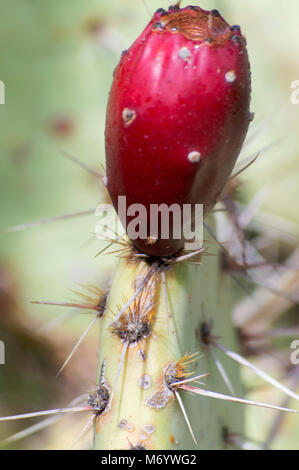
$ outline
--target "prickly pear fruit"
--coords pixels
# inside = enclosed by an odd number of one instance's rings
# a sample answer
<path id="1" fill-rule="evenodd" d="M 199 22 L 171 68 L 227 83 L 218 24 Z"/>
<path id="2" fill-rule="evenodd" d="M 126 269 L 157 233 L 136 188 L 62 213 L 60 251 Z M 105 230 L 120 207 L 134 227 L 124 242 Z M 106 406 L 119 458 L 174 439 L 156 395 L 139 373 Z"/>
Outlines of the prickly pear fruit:
<path id="1" fill-rule="evenodd" d="M 250 119 L 250 69 L 245 41 L 238 26 L 230 27 L 216 10 L 209 11 L 190 6 L 185 8 L 158 9 L 145 29 L 129 49 L 124 53 L 116 69 L 108 103 L 106 126 L 106 152 L 108 188 L 114 207 L 118 209 L 118 196 L 126 196 L 126 208 L 136 203 L 141 204 L 146 208 L 146 215 L 139 214 L 146 227 L 146 235 L 138 236 L 132 241 L 139 250 L 152 256 L 170 256 L 182 249 L 185 241 L 183 234 L 178 238 L 173 227 L 175 222 L 171 212 L 169 238 L 162 238 L 160 219 L 157 233 L 151 233 L 151 220 L 150 205 L 177 204 L 182 208 L 185 203 L 191 206 L 191 218 L 194 223 L 195 204 L 203 204 L 204 217 L 212 209 L 230 175 L 246 135 Z M 134 214 L 126 214 L 122 221 L 128 230 L 128 225 L 134 218 Z"/>

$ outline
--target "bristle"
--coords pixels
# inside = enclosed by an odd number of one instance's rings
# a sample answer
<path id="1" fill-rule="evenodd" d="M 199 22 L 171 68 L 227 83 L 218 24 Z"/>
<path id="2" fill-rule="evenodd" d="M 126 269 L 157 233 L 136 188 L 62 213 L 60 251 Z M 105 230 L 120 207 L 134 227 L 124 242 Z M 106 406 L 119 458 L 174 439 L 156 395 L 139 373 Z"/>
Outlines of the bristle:
<path id="1" fill-rule="evenodd" d="M 212 348 L 210 348 L 210 351 L 215 361 L 215 363 L 224 381 L 232 395 L 235 395 L 235 392 L 230 380 L 224 368 L 219 360 L 216 355 Z"/>
<path id="2" fill-rule="evenodd" d="M 192 438 L 196 446 L 198 445 L 198 444 L 194 435 L 194 433 L 192 429 L 191 424 L 189 419 L 182 401 L 178 391 L 175 391 L 175 396 L 178 402 L 182 412 L 187 425 L 190 432 Z"/>
<path id="3" fill-rule="evenodd" d="M 31 222 L 24 224 L 18 225 L 5 229 L 1 230 L 0 232 L 9 232 L 26 230 L 27 229 L 37 227 L 46 224 L 67 219 L 90 215 L 94 213 L 95 209 L 91 209 L 83 211 L 75 212 L 63 215 L 40 220 L 38 221 Z"/>
<path id="4" fill-rule="evenodd" d="M 118 321 L 119 319 L 126 311 L 137 298 L 140 294 L 146 287 L 148 283 L 151 279 L 152 277 L 155 273 L 158 267 L 158 263 L 154 263 L 151 267 L 149 271 L 142 281 L 139 286 L 131 297 L 120 310 L 117 315 L 114 321 L 114 323 Z"/>
<path id="5" fill-rule="evenodd" d="M 189 385 L 183 385 L 178 388 L 200 395 L 221 400 L 229 401 L 244 404 L 276 410 L 283 411 L 291 413 L 299 413 L 299 411 L 292 409 L 264 403 L 253 401 L 242 399 L 234 396 L 230 396 L 207 390 L 202 389 L 198 387 L 193 387 Z"/>
<path id="6" fill-rule="evenodd" d="M 87 335 L 90 330 L 97 320 L 97 317 L 95 317 L 90 323 L 78 341 L 75 345 L 71 352 L 59 370 L 56 377 L 60 376 L 60 375 L 65 368 L 68 364 L 79 347 Z"/>
<path id="7" fill-rule="evenodd" d="M 72 155 L 65 151 L 60 152 L 67 158 L 85 170 L 94 176 L 95 176 L 100 179 L 104 178 L 102 177 L 104 176 L 100 173 L 94 170 L 83 162 Z"/>
<path id="8" fill-rule="evenodd" d="M 259 376 L 264 380 L 269 383 L 274 387 L 285 393 L 287 395 L 293 398 L 299 402 L 299 397 L 297 394 L 290 390 L 279 382 L 271 377 L 266 373 L 254 365 L 237 353 L 229 350 L 221 344 L 217 343 L 213 343 L 216 347 L 222 351 L 228 356 L 240 364 L 245 366 L 251 369 L 255 374 Z"/>
<path id="9" fill-rule="evenodd" d="M 63 413 L 48 417 L 50 418 L 45 419 L 14 434 L 8 437 L 1 442 L 5 445 L 9 444 L 27 437 L 44 429 L 51 425 L 56 423 L 60 419 L 63 417 Z M 68 404 L 68 408 L 72 408 L 76 405 L 84 401 L 85 394 L 78 397 L 73 400 Z"/>
<path id="10" fill-rule="evenodd" d="M 91 416 L 86 423 L 83 428 L 78 435 L 71 445 L 70 448 L 70 450 L 74 449 L 80 440 L 91 427 L 95 419 L 95 416 Z"/>
<path id="11" fill-rule="evenodd" d="M 13 415 L 4 417 L 0 417 L 0 421 L 12 421 L 22 419 L 34 418 L 36 417 L 49 415 L 60 414 L 75 412 L 84 411 L 91 411 L 91 408 L 88 406 L 84 406 L 80 407 L 62 408 L 58 409 L 48 410 L 36 412 L 28 413 L 17 415 Z"/>

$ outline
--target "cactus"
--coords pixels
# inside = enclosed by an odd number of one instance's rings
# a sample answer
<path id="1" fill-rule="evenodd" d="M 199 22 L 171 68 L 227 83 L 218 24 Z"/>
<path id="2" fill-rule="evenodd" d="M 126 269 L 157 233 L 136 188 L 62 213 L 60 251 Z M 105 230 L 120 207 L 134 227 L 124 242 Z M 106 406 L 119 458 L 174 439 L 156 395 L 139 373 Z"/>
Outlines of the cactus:
<path id="1" fill-rule="evenodd" d="M 137 220 L 147 228 L 132 238 L 129 228 L 133 217 L 121 216 L 131 241 L 119 251 L 124 253 L 114 273 L 107 303 L 108 315 L 104 316 L 101 339 L 99 383 L 110 393 L 110 400 L 96 417 L 95 430 L 95 447 L 101 449 L 125 449 L 129 446 L 136 449 L 221 448 L 226 444 L 227 429 L 242 434 L 243 412 L 233 413 L 227 405 L 220 405 L 212 412 L 213 404 L 197 403 L 185 392 L 190 391 L 215 398 L 230 399 L 222 394 L 195 389 L 187 384 L 209 374 L 216 391 L 226 386 L 235 397 L 242 393 L 237 370 L 230 367 L 228 376 L 212 350 L 213 339 L 210 322 L 205 316 L 215 315 L 217 335 L 234 349 L 236 340 L 232 326 L 227 318 L 231 305 L 225 298 L 233 286 L 222 276 L 218 249 L 214 259 L 207 259 L 205 249 L 185 254 L 182 250 L 185 239 L 174 236 L 176 226 L 167 238 L 162 236 L 163 221 L 152 230 L 152 215 L 147 213 Z M 120 215 L 119 196 L 125 196 L 130 204 L 140 204 L 148 209 L 153 204 L 189 204 L 202 203 L 206 217 L 220 196 L 242 146 L 252 116 L 249 110 L 250 74 L 245 42 L 237 26 L 230 27 L 216 10 L 209 12 L 197 7 L 171 7 L 167 11 L 159 9 L 144 31 L 124 54 L 115 72 L 107 110 L 106 139 L 107 185 L 113 204 Z M 202 349 L 206 351 L 206 360 L 200 360 L 196 352 Z M 237 356 L 223 348 L 232 358 Z M 202 266 L 193 266 L 197 260 Z M 267 378 L 273 385 L 280 385 Z M 219 370 L 215 375 L 215 363 Z"/>
<path id="2" fill-rule="evenodd" d="M 230 27 L 216 10 L 209 12 L 197 7 L 180 8 L 179 4 L 166 10 L 159 9 L 144 31 L 129 50 L 123 54 L 115 73 L 107 111 L 106 133 L 107 187 L 116 211 L 119 196 L 126 196 L 129 204 L 138 203 L 148 208 L 150 204 L 191 204 L 194 223 L 194 207 L 198 202 L 204 205 L 205 228 L 203 246 L 193 251 L 184 251 L 185 237 L 176 238 L 173 231 L 165 243 L 159 224 L 156 232 L 146 230 L 145 237 L 132 238 L 128 228 L 132 218 L 121 219 L 129 237 L 115 239 L 117 260 L 107 294 L 93 289 L 96 299 L 72 305 L 94 311 L 96 315 L 91 325 L 100 318 L 99 362 L 97 384 L 82 406 L 47 411 L 39 414 L 59 414 L 71 411 L 93 412 L 82 432 L 93 422 L 95 449 L 136 449 L 140 450 L 185 449 L 220 449 L 229 445 L 239 446 L 237 436 L 244 434 L 244 404 L 260 406 L 294 412 L 294 410 L 242 399 L 243 393 L 238 362 L 249 367 L 270 384 L 298 401 L 297 395 L 254 366 L 236 352 L 239 348 L 237 333 L 231 319 L 231 312 L 236 299 L 236 278 L 232 277 L 228 268 L 231 258 L 229 250 L 219 242 L 223 228 L 223 217 L 212 211 L 217 201 L 222 200 L 231 218 L 227 225 L 234 228 L 241 246 L 244 241 L 234 218 L 233 184 L 235 180 L 230 177 L 246 135 L 252 115 L 249 111 L 250 91 L 250 74 L 245 41 L 238 26 Z M 246 271 L 248 261 L 241 253 L 237 268 Z M 157 57 L 162 50 L 165 60 L 160 67 Z M 159 112 L 160 104 L 165 115 Z"/>
<path id="3" fill-rule="evenodd" d="M 120 307 L 135 292 L 137 279 L 141 282 L 151 269 L 144 260 L 137 263 L 129 259 L 120 259 L 114 273 L 107 304 L 107 312 L 101 325 L 100 353 L 99 357 L 100 365 L 105 363 L 104 375 L 113 398 L 105 415 L 99 417 L 95 426 L 95 449 L 126 449 L 131 447 L 150 449 L 165 449 L 220 448 L 224 447 L 223 430 L 226 427 L 242 434 L 244 416 L 242 408 L 232 411 L 233 403 L 228 406 L 191 397 L 185 392 L 179 392 L 190 421 L 191 433 L 189 431 L 176 396 L 165 385 L 165 369 L 188 354 L 201 351 L 203 344 L 201 338 L 201 329 L 211 312 L 217 319 L 217 332 L 231 348 L 236 346 L 236 337 L 229 318 L 232 303 L 229 280 L 221 277 L 218 256 L 210 257 L 202 257 L 202 266 L 186 261 L 169 266 L 160 266 L 129 309 L 140 319 L 140 325 L 149 321 L 150 331 L 126 347 L 125 340 L 121 341 L 120 332 L 124 332 L 129 325 L 130 319 L 118 318 Z M 181 375 L 193 371 L 197 374 L 210 373 L 209 386 L 219 391 L 227 392 L 227 388 L 214 362 L 213 356 L 208 352 L 202 357 L 190 357 L 190 368 Z M 240 383 L 238 367 L 230 363 L 229 374 L 236 393 L 240 395 L 242 391 Z M 142 310 L 146 309 L 145 318 Z"/>
<path id="4" fill-rule="evenodd" d="M 246 133 L 250 119 L 249 106 L 249 67 L 244 41 L 237 27 L 230 28 L 217 11 L 207 12 L 198 7 L 172 8 L 168 11 L 158 10 L 149 24 L 130 49 L 124 53 L 115 73 L 108 105 L 106 130 L 107 186 L 113 202 L 117 210 L 119 196 L 127 196 L 128 205 L 138 203 L 149 209 L 151 204 L 188 204 L 203 203 L 205 215 L 213 208 L 233 167 Z M 144 237 L 135 237 L 125 260 L 120 261 L 113 277 L 106 308 L 116 316 L 111 322 L 111 314 L 103 320 L 99 363 L 105 364 L 104 373 L 111 395 L 111 401 L 96 425 L 96 448 L 126 448 L 130 445 L 150 449 L 217 448 L 223 446 L 223 428 L 230 428 L 242 432 L 242 412 L 228 414 L 226 406 L 217 406 L 218 412 L 211 418 L 212 403 L 201 406 L 185 394 L 181 404 L 181 392 L 168 385 L 166 376 L 170 369 L 182 368 L 178 376 L 184 381 L 190 372 L 184 369 L 184 361 L 197 372 L 209 372 L 213 377 L 210 354 L 203 360 L 188 354 L 196 352 L 203 346 L 200 332 L 205 322 L 204 311 L 209 315 L 219 312 L 223 303 L 220 273 L 219 256 L 208 260 L 204 253 L 197 253 L 203 266 L 192 265 L 194 254 L 181 255 L 184 238 L 176 239 L 172 233 L 165 241 L 158 230 L 154 234 L 151 230 L 151 220 L 148 216 L 149 226 Z M 217 322 L 217 332 L 231 344 L 236 340 L 230 322 Z M 238 372 L 230 370 L 234 388 L 240 393 Z M 219 391 L 220 379 L 211 379 Z M 132 218 L 123 220 L 127 230 Z M 133 329 L 133 339 L 128 333 Z"/>

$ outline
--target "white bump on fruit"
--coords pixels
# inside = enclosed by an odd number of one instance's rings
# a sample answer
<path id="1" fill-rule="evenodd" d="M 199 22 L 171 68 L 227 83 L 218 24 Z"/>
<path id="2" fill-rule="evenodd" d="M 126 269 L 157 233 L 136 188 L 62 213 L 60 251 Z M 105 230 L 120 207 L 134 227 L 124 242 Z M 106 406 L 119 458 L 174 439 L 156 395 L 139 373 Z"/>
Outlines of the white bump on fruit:
<path id="1" fill-rule="evenodd" d="M 225 80 L 229 83 L 234 83 L 237 77 L 235 71 L 233 70 L 230 71 L 225 74 Z"/>
<path id="2" fill-rule="evenodd" d="M 188 154 L 188 160 L 192 163 L 196 163 L 200 161 L 201 157 L 201 156 L 200 152 L 196 151 L 193 151 Z"/>
<path id="3" fill-rule="evenodd" d="M 189 47 L 182 47 L 179 52 L 179 57 L 184 60 L 186 61 L 191 55 L 191 53 L 189 49 L 187 48 Z"/>

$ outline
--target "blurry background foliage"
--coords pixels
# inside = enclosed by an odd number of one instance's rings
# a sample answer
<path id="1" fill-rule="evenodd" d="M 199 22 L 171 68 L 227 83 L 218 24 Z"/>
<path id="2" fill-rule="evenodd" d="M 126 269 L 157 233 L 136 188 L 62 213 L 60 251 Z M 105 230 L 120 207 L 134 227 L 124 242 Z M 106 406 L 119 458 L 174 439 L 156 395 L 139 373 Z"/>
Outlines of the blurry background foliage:
<path id="1" fill-rule="evenodd" d="M 106 104 L 113 71 L 122 50 L 127 49 L 144 27 L 155 9 L 169 6 L 168 0 L 0 0 L 0 79 L 5 83 L 6 105 L 0 105 L 0 228 L 93 208 L 107 198 L 100 181 L 62 156 L 62 151 L 67 151 L 104 175 L 104 124 Z M 30 304 L 30 300 L 69 301 L 75 297 L 68 289 L 78 289 L 75 283 L 86 282 L 105 287 L 113 265 L 113 256 L 94 257 L 104 244 L 92 236 L 97 218 L 92 215 L 43 225 L 23 231 L 0 234 L 0 339 L 6 343 L 6 366 L 0 365 L 0 415 L 66 405 L 69 400 L 86 391 L 94 384 L 96 373 L 97 327 L 93 330 L 61 377 L 55 380 L 56 372 L 80 334 L 90 321 L 90 315 L 75 315 L 47 334 L 39 330 L 61 313 L 59 307 L 42 307 Z M 207 9 L 218 8 L 230 24 L 240 24 L 247 39 L 252 69 L 252 110 L 256 114 L 251 130 L 263 129 L 248 147 L 248 154 L 256 152 L 269 144 L 275 144 L 271 149 L 261 155 L 253 166 L 244 173 L 240 193 L 241 201 L 246 202 L 265 188 L 263 209 L 274 228 L 285 230 L 287 239 L 294 249 L 298 241 L 299 223 L 298 201 L 299 197 L 299 105 L 291 105 L 291 82 L 299 79 L 299 4 L 297 0 L 213 0 L 201 0 L 200 6 Z M 55 426 L 14 445 L 21 448 L 64 448 L 68 446 L 86 419 L 75 415 L 59 421 Z M 249 408 L 246 435 L 256 439 L 264 439 L 273 418 L 272 413 Z M 296 417 L 287 418 L 274 443 L 275 448 L 297 448 L 299 427 Z M 25 421 L 0 426 L 0 438 L 26 426 Z M 280 399 L 270 389 L 253 392 L 250 398 L 271 400 Z M 250 377 L 243 376 L 248 388 L 255 386 Z M 292 315 L 298 315 L 298 310 L 293 309 Z"/>

